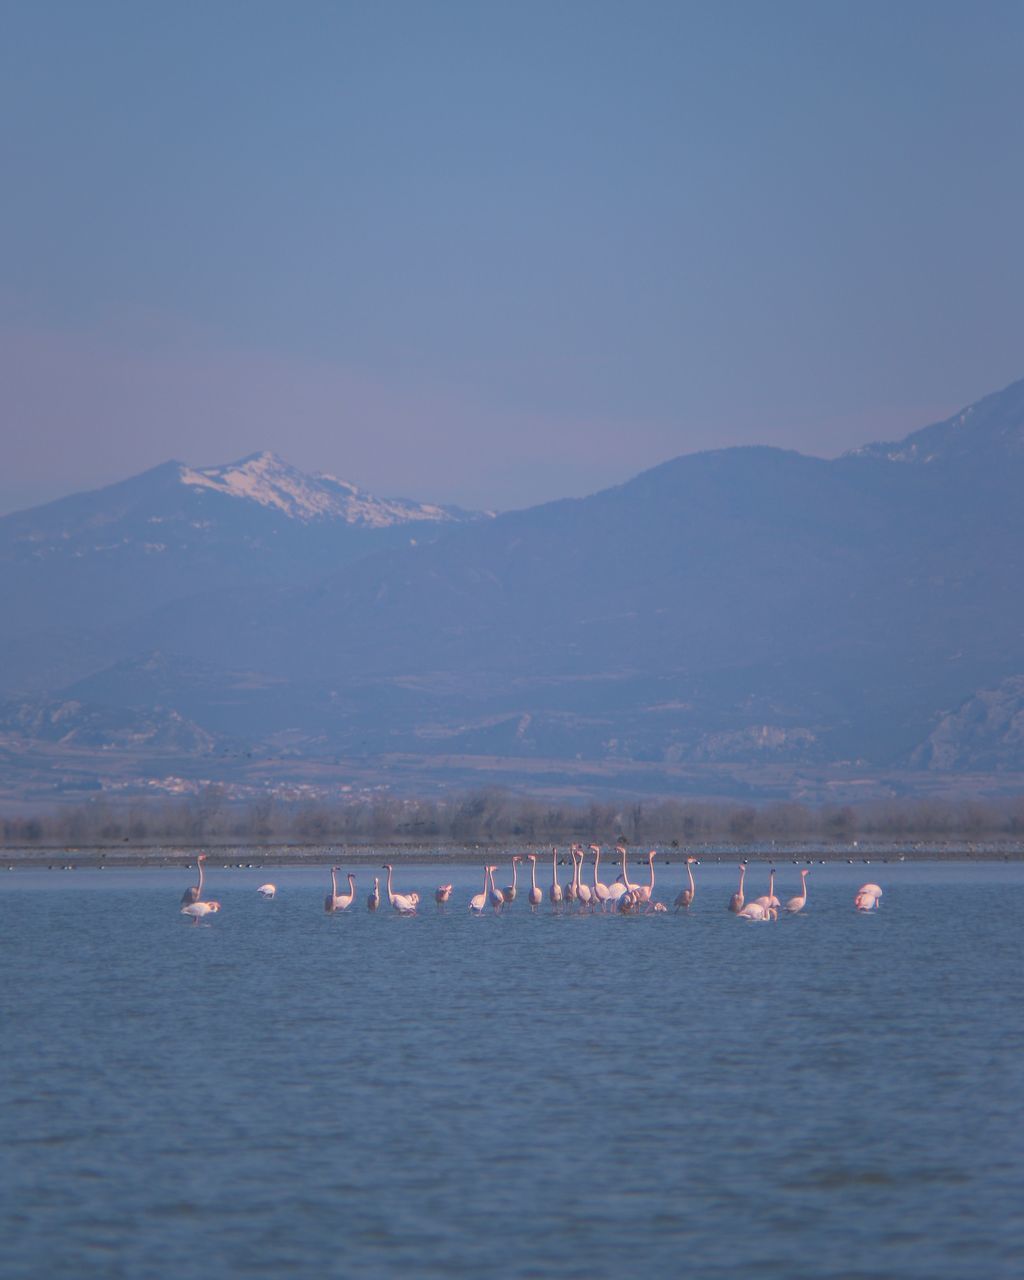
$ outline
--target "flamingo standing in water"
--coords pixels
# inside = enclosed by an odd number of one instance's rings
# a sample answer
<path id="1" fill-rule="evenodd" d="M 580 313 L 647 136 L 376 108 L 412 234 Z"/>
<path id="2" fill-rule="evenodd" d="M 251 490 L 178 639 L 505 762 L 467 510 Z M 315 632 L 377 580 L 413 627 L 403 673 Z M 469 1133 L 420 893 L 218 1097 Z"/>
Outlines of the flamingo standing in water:
<path id="1" fill-rule="evenodd" d="M 200 899 L 204 881 L 204 863 L 207 857 L 206 853 L 200 853 L 197 858 L 198 870 L 198 884 L 188 887 L 183 893 L 181 900 L 183 906 L 198 902 Z"/>
<path id="2" fill-rule="evenodd" d="M 198 901 L 181 907 L 181 914 L 190 916 L 196 925 L 208 915 L 216 913 L 220 910 L 220 903 L 216 901 Z"/>
<path id="3" fill-rule="evenodd" d="M 768 894 L 758 897 L 755 901 L 760 905 L 766 909 L 773 907 L 778 908 L 780 904 L 778 899 L 774 893 L 774 885 L 775 869 L 771 867 Z"/>
<path id="4" fill-rule="evenodd" d="M 494 873 L 497 866 L 489 866 L 487 869 L 489 880 L 489 900 L 496 914 L 500 911 L 504 904 L 504 896 L 502 892 L 495 887 L 494 880 Z"/>
<path id="5" fill-rule="evenodd" d="M 768 909 L 757 901 L 752 901 L 739 909 L 736 913 L 737 918 L 752 921 L 764 921 L 768 919 Z"/>
<path id="6" fill-rule="evenodd" d="M 616 882 L 624 885 L 626 891 L 631 891 L 639 887 L 628 880 L 628 875 L 626 857 L 627 859 L 627 851 L 626 846 L 621 844 L 616 847 L 617 852 L 621 858 L 621 870 Z"/>
<path id="7" fill-rule="evenodd" d="M 552 846 L 552 882 L 549 892 L 549 900 L 553 908 L 561 906 L 563 899 L 563 892 L 557 878 L 557 869 L 556 862 L 557 848 Z"/>
<path id="8" fill-rule="evenodd" d="M 574 880 L 577 898 L 585 908 L 591 905 L 593 896 L 589 887 L 581 879 L 584 856 L 581 846 L 574 846 L 573 850 L 574 866 Z"/>
<path id="9" fill-rule="evenodd" d="M 325 897 L 324 908 L 327 913 L 347 910 L 351 905 L 355 896 L 355 877 L 350 872 L 347 877 L 349 884 L 349 893 L 340 895 L 337 891 L 336 874 L 340 867 L 335 866 L 331 868 L 332 889 L 331 893 Z"/>
<path id="10" fill-rule="evenodd" d="M 274 899 L 276 892 L 276 886 L 271 883 L 267 883 L 258 887 L 257 891 L 260 896 L 265 899 Z"/>
<path id="11" fill-rule="evenodd" d="M 450 883 L 444 885 L 438 886 L 435 892 L 435 900 L 438 906 L 442 907 L 450 900 L 454 886 Z"/>
<path id="12" fill-rule="evenodd" d="M 472 897 L 469 904 L 469 910 L 479 913 L 482 913 L 486 906 L 488 897 L 489 877 L 488 868 L 484 867 L 484 884 L 482 892 Z"/>
<path id="13" fill-rule="evenodd" d="M 512 884 L 503 889 L 503 894 L 504 902 L 508 904 L 514 901 L 517 895 L 517 864 L 522 861 L 522 855 L 515 855 L 512 859 Z"/>
<path id="14" fill-rule="evenodd" d="M 374 887 L 367 898 L 367 907 L 369 911 L 376 912 L 379 908 L 381 900 L 379 885 L 379 877 L 374 877 Z"/>
<path id="15" fill-rule="evenodd" d="M 592 843 L 589 847 L 594 854 L 593 873 L 593 897 L 600 905 L 604 911 L 607 904 L 613 896 L 607 885 L 598 880 L 598 874 L 600 855 L 600 845 Z"/>
<path id="16" fill-rule="evenodd" d="M 384 864 L 383 868 L 388 872 L 386 887 L 389 902 L 393 909 L 403 914 L 415 914 L 419 901 L 419 894 L 414 892 L 406 895 L 394 893 L 392 887 L 392 864 Z"/>
<path id="17" fill-rule="evenodd" d="M 802 910 L 806 904 L 807 898 L 807 893 L 806 878 L 810 869 L 806 868 L 801 871 L 802 889 L 802 893 L 791 898 L 786 902 L 785 907 L 787 912 L 794 914 Z"/>
<path id="18" fill-rule="evenodd" d="M 689 887 L 681 891 L 676 898 L 674 905 L 677 912 L 683 908 L 687 909 L 691 906 L 695 896 L 695 884 L 692 870 L 692 866 L 695 861 L 693 857 L 686 858 L 686 867 L 689 880 Z"/>
<path id="19" fill-rule="evenodd" d="M 856 895 L 854 901 L 855 908 L 859 911 L 870 911 L 879 907 L 878 899 L 882 896 L 883 891 L 878 885 L 870 883 L 861 886 Z"/>
<path id="20" fill-rule="evenodd" d="M 744 903 L 744 881 L 746 870 L 746 864 L 742 863 L 739 868 L 740 873 L 738 890 L 731 897 L 728 906 L 728 910 L 734 913 L 738 913 L 743 909 Z"/>
<path id="21" fill-rule="evenodd" d="M 536 909 L 540 904 L 542 900 L 542 892 L 536 882 L 536 872 L 537 854 L 531 854 L 527 856 L 531 864 L 531 886 L 528 896 L 528 900 L 532 909 Z"/>
<path id="22" fill-rule="evenodd" d="M 648 886 L 637 886 L 637 890 L 643 903 L 650 903 L 654 886 L 655 876 L 653 863 L 656 856 L 656 850 L 651 850 L 647 857 L 650 878 Z"/>

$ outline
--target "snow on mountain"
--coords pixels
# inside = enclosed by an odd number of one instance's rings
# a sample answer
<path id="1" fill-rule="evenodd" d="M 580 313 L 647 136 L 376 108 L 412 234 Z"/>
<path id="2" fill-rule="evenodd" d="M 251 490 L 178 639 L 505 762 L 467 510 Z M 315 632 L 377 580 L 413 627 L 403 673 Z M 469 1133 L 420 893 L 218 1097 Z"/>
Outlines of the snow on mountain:
<path id="1" fill-rule="evenodd" d="M 293 467 L 272 452 L 264 451 L 220 467 L 197 469 L 182 465 L 179 470 L 181 483 L 187 486 L 212 490 L 224 495 L 254 502 L 264 507 L 277 509 L 289 517 L 304 522 L 323 520 L 341 520 L 350 525 L 371 528 L 381 528 L 418 521 L 441 523 L 465 519 L 467 514 L 453 507 L 418 503 L 397 499 L 380 499 L 326 472 L 309 476 Z"/>
<path id="2" fill-rule="evenodd" d="M 977 459 L 1005 459 L 1019 462 L 1024 456 L 1024 378 L 966 407 L 946 420 L 914 431 L 900 441 L 871 443 L 851 451 L 845 456 L 857 458 L 878 458 L 893 462 L 922 464 Z"/>

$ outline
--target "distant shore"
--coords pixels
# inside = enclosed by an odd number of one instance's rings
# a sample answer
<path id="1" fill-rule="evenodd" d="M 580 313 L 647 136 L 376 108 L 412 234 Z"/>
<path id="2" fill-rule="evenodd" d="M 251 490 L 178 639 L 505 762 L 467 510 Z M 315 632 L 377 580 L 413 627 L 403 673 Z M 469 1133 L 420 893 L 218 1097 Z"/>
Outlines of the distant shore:
<path id="1" fill-rule="evenodd" d="M 4 848 L 0 854 L 0 865 L 8 869 L 72 869 L 181 867 L 194 863 L 197 853 L 205 851 L 214 866 L 253 868 L 319 866 L 333 861 L 353 866 L 378 864 L 385 859 L 397 865 L 449 863 L 453 865 L 478 865 L 482 859 L 509 853 L 535 851 L 549 858 L 551 846 L 508 841 L 490 843 L 429 845 L 380 841 L 329 845 L 268 844 L 264 845 L 198 845 L 20 847 Z M 647 849 L 657 847 L 661 866 L 682 863 L 688 855 L 705 862 L 790 860 L 839 863 L 956 860 L 983 861 L 1016 861 L 1024 859 L 1024 840 L 891 841 L 873 840 L 854 843 L 770 842 L 713 842 L 674 847 L 643 843 L 630 845 L 629 859 L 644 864 Z M 615 860 L 615 845 L 605 843 L 601 852 Z M 568 846 L 559 845 L 559 859 L 567 858 Z"/>

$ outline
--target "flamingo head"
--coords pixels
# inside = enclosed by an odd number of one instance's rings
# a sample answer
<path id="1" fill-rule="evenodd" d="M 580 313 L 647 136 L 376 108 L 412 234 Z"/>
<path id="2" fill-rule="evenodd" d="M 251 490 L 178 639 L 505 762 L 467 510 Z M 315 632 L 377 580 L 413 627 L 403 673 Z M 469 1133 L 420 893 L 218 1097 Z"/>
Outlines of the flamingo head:
<path id="1" fill-rule="evenodd" d="M 215 913 L 220 910 L 221 904 L 217 901 L 210 901 L 207 905 L 210 912 Z"/>
<path id="2" fill-rule="evenodd" d="M 331 867 L 332 872 L 336 872 L 340 870 L 341 870 L 340 866 L 336 865 Z"/>
<path id="3" fill-rule="evenodd" d="M 207 860 L 207 856 L 204 852 L 197 855 L 197 862 L 201 862 Z"/>
<path id="4" fill-rule="evenodd" d="M 533 854 L 529 854 L 531 855 L 527 855 L 527 859 L 533 863 L 537 862 L 537 855 Z"/>
<path id="5" fill-rule="evenodd" d="M 387 870 L 389 871 L 393 869 L 392 864 L 383 864 L 382 869 Z"/>

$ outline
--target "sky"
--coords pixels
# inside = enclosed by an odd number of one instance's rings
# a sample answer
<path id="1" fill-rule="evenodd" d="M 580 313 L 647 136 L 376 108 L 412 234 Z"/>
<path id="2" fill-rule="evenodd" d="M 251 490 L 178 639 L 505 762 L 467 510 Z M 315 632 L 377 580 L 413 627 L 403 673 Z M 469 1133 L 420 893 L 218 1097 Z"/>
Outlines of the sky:
<path id="1" fill-rule="evenodd" d="M 173 457 L 203 467 L 271 448 L 305 471 L 328 471 L 378 493 L 500 510 L 594 491 L 685 452 L 759 442 L 829 457 L 871 440 L 898 438 L 1024 375 L 1024 6 L 1017 3 L 568 0 L 181 1 L 5 0 L 0 58 L 0 513 L 119 480 Z"/>

